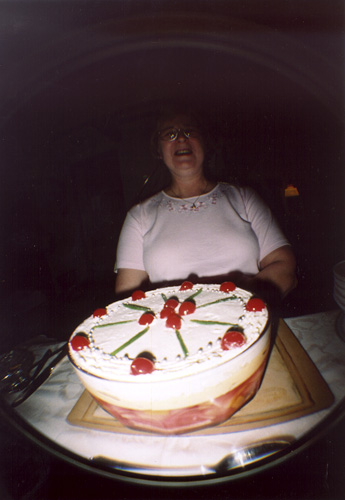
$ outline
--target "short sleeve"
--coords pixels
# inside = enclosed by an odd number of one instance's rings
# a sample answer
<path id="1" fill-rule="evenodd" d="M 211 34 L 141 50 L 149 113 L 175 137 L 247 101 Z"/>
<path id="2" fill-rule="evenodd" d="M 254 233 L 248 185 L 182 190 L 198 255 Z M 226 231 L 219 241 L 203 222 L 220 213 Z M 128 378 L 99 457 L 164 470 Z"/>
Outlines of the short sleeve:
<path id="1" fill-rule="evenodd" d="M 249 188 L 240 189 L 242 198 L 243 200 L 247 219 L 251 224 L 251 226 L 258 239 L 260 251 L 260 261 L 270 253 L 275 250 L 283 246 L 290 244 L 283 233 L 277 222 L 273 216 L 271 211 L 267 205 L 262 200 L 255 191 Z"/>
<path id="2" fill-rule="evenodd" d="M 143 240 L 140 205 L 137 205 L 130 210 L 127 214 L 120 234 L 117 250 L 115 268 L 115 272 L 121 268 L 145 270 L 143 260 Z"/>

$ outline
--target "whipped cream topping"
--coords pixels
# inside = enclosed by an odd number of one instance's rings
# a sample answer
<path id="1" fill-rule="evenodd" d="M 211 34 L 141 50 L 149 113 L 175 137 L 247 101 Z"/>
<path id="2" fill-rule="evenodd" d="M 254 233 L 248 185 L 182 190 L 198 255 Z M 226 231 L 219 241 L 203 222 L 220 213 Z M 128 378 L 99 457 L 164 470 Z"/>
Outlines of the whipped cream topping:
<path id="1" fill-rule="evenodd" d="M 69 348 L 70 358 L 77 367 L 86 372 L 101 378 L 112 380 L 125 380 L 138 382 L 149 377 L 153 380 L 167 376 L 171 377 L 180 376 L 189 372 L 197 372 L 229 360 L 250 347 L 259 337 L 266 325 L 268 318 L 267 308 L 256 312 L 246 310 L 246 305 L 251 297 L 250 293 L 237 287 L 233 292 L 221 292 L 218 285 L 194 285 L 193 289 L 180 291 L 178 287 L 169 287 L 147 292 L 145 298 L 134 301 L 130 298 L 110 304 L 106 309 L 106 314 L 100 317 L 90 317 L 77 327 L 71 336 Z M 165 325 L 167 320 L 159 317 L 167 298 L 176 297 L 180 304 L 189 299 L 194 301 L 196 308 L 193 313 L 181 317 L 181 326 L 178 331 Z M 237 328 L 244 333 L 246 340 L 244 346 L 223 350 L 221 346 L 221 340 L 228 328 Z M 131 375 L 130 368 L 132 361 L 139 356 L 150 357 L 154 362 L 155 370 L 150 374 L 135 376 Z M 85 335 L 91 344 L 78 351 L 72 349 L 71 342 L 74 337 L 81 334 Z M 148 325 L 139 325 L 139 319 L 147 310 L 155 314 L 152 323 Z"/>

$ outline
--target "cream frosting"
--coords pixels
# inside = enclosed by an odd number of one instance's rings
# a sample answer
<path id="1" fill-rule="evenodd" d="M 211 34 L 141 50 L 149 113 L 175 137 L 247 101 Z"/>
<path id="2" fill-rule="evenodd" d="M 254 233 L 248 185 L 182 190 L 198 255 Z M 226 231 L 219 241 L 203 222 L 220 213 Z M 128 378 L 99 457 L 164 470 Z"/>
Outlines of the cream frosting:
<path id="1" fill-rule="evenodd" d="M 138 383 L 152 381 L 172 380 L 203 371 L 224 363 L 237 356 L 253 344 L 264 330 L 268 320 L 267 308 L 255 312 L 247 311 L 246 306 L 252 295 L 243 289 L 237 288 L 232 292 L 221 292 L 218 285 L 194 285 L 192 289 L 182 291 L 177 287 L 169 287 L 147 292 L 145 298 L 134 301 L 130 298 L 115 302 L 106 307 L 106 314 L 100 317 L 91 316 L 75 329 L 70 340 L 81 333 L 86 335 L 90 343 L 89 347 L 75 352 L 69 344 L 69 354 L 73 363 L 82 371 L 103 379 Z M 166 319 L 160 318 L 160 313 L 164 307 L 165 300 L 176 296 L 180 304 L 189 299 L 194 300 L 196 308 L 194 313 L 182 316 L 181 327 L 178 332 L 166 326 Z M 221 346 L 221 340 L 226 331 L 233 326 L 242 329 L 246 339 L 244 346 L 223 350 Z M 154 371 L 149 374 L 133 376 L 130 371 L 131 362 L 143 353 L 149 353 L 154 360 Z M 138 321 L 147 308 L 155 314 L 151 325 L 140 325 Z"/>

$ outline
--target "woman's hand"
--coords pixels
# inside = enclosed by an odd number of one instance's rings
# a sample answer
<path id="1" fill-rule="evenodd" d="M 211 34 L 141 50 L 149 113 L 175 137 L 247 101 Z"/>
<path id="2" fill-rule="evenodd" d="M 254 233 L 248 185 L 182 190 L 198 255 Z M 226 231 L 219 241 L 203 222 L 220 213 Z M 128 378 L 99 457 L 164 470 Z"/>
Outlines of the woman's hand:
<path id="1" fill-rule="evenodd" d="M 145 271 L 133 269 L 121 268 L 117 272 L 115 287 L 115 292 L 117 296 L 126 296 L 137 289 L 144 287 L 148 280 L 148 275 Z"/>

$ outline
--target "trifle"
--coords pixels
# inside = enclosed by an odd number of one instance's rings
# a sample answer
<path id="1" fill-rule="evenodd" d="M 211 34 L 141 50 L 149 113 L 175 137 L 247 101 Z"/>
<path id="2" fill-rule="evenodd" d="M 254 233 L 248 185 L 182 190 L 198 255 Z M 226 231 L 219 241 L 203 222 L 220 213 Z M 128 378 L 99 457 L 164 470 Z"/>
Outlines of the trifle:
<path id="1" fill-rule="evenodd" d="M 69 357 L 82 383 L 99 405 L 127 427 L 166 434 L 178 434 L 218 424 L 226 420 L 254 396 L 260 386 L 270 350 L 270 325 L 267 307 L 261 299 L 229 282 L 215 285 L 194 284 L 186 281 L 180 285 L 145 292 L 138 290 L 126 299 L 115 302 L 95 312 L 75 329 L 69 341 Z"/>

